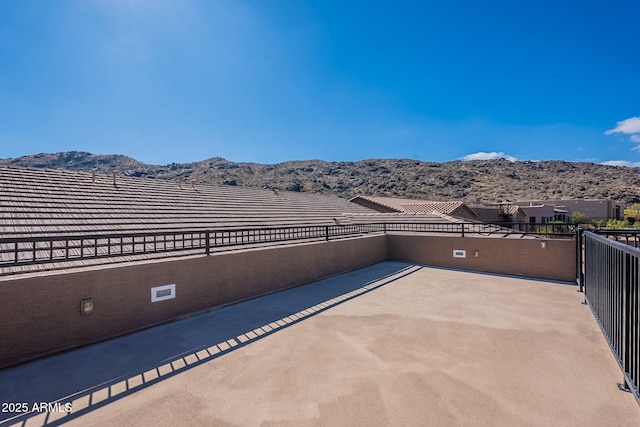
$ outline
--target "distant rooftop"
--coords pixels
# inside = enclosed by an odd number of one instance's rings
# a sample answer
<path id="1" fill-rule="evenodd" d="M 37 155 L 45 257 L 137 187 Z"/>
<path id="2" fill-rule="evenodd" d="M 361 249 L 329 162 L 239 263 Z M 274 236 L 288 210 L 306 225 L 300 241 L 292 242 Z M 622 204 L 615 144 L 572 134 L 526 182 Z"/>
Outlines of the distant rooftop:
<path id="1" fill-rule="evenodd" d="M 169 233 L 173 232 L 302 226 L 321 226 L 381 223 L 412 223 L 457 224 L 464 222 L 457 214 L 473 212 L 461 202 L 424 202 L 412 205 L 408 200 L 387 198 L 367 198 L 378 202 L 407 206 L 406 211 L 385 213 L 336 197 L 271 189 L 258 190 L 249 188 L 203 184 L 193 181 L 174 182 L 143 178 L 123 177 L 117 174 L 107 175 L 57 170 L 0 167 L 0 235 L 5 241 L 0 248 L 0 260 L 5 263 L 0 268 L 0 275 L 30 272 L 174 256 L 203 255 L 203 250 L 184 250 L 179 253 L 167 251 L 152 253 L 147 245 L 156 246 L 155 240 L 145 241 L 138 240 L 138 248 L 145 244 L 145 250 L 136 252 L 131 240 L 125 241 L 129 246 L 126 255 L 77 258 L 81 250 L 77 245 L 85 245 L 85 241 L 72 243 L 76 246 L 65 252 L 65 240 L 54 243 L 41 242 L 38 246 L 37 256 L 51 252 L 56 257 L 56 262 L 20 263 L 11 264 L 14 256 L 14 242 L 5 239 L 74 236 L 105 236 L 104 240 L 95 242 L 95 251 L 104 254 L 115 241 L 105 240 L 107 236 L 141 233 Z M 478 224 L 467 228 L 467 236 L 526 238 L 524 234 L 508 234 L 504 228 Z M 36 255 L 28 241 L 20 244 L 21 256 Z"/>
<path id="2" fill-rule="evenodd" d="M 0 167 L 0 233 L 3 237 L 93 233 L 104 234 L 119 232 L 163 231 L 167 230 L 290 225 L 333 224 L 337 221 L 348 222 L 345 213 L 365 213 L 374 211 L 339 198 L 329 196 L 267 189 L 261 190 L 240 187 L 207 185 L 189 181 L 175 182 L 131 177 L 96 175 L 89 173 L 52 170 Z"/>
<path id="3" fill-rule="evenodd" d="M 470 218 L 477 216 L 463 201 L 435 201 L 408 199 L 385 197 L 361 196 L 357 196 L 349 200 L 350 201 L 376 210 L 376 205 L 385 209 L 380 211 L 389 211 L 411 213 L 429 213 L 436 212 L 445 214 Z"/>

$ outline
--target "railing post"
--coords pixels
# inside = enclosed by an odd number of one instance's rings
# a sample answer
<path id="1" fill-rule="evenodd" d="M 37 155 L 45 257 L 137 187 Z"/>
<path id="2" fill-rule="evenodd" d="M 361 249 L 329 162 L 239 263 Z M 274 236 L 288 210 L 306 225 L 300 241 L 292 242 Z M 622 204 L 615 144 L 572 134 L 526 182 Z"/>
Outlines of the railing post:
<path id="1" fill-rule="evenodd" d="M 329 239 L 329 226 L 325 226 L 325 240 L 328 241 Z"/>
<path id="2" fill-rule="evenodd" d="M 620 355 L 622 359 L 624 368 L 623 372 L 628 375 L 630 370 L 633 365 L 632 360 L 632 348 L 633 344 L 632 339 L 632 331 L 635 329 L 633 324 L 634 317 L 632 313 L 631 290 L 631 285 L 632 279 L 631 275 L 633 258 L 631 254 L 625 253 L 623 261 L 622 290 L 622 301 L 623 305 L 622 310 L 622 338 L 623 348 Z M 631 389 L 630 384 L 627 384 L 626 375 L 623 376 L 625 386 Z"/>
<path id="3" fill-rule="evenodd" d="M 460 237 L 465 237 L 465 224 L 463 223 L 461 224 L 462 228 L 462 236 Z"/>
<path id="4" fill-rule="evenodd" d="M 387 222 L 383 223 L 383 228 L 384 234 L 387 234 L 387 223 L 385 223 Z"/>
<path id="5" fill-rule="evenodd" d="M 579 287 L 579 292 L 584 293 L 584 275 L 582 270 L 583 258 L 583 234 L 581 228 L 576 228 L 575 234 L 576 236 L 576 275 Z"/>
<path id="6" fill-rule="evenodd" d="M 208 230 L 206 231 L 205 232 L 205 252 L 206 256 L 209 256 L 210 254 L 210 231 Z"/>

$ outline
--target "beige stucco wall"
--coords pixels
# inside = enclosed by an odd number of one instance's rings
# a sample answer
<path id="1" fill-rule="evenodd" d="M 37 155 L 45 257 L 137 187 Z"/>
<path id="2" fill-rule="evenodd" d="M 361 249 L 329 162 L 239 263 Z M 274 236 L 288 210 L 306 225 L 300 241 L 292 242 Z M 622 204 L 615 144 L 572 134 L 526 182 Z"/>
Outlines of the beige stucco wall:
<path id="1" fill-rule="evenodd" d="M 427 265 L 567 281 L 575 281 L 575 248 L 573 240 L 548 239 L 543 249 L 539 240 L 410 235 L 394 234 L 235 251 L 204 256 L 160 260 L 0 278 L 0 367 L 9 365 L 68 348 L 102 340 L 173 319 L 181 316 L 250 298 L 371 265 L 388 259 Z M 151 303 L 151 287 L 176 284 L 176 299 Z M 92 297 L 94 302 L 94 313 L 83 316 L 80 311 L 81 299 Z M 466 250 L 466 258 L 453 258 L 453 250 Z"/>
<path id="2" fill-rule="evenodd" d="M 377 263 L 387 259 L 387 238 L 383 235 L 358 238 L 245 250 L 197 257 L 127 264 L 29 276 L 5 277 L 0 282 L 0 298 L 2 303 L 0 314 L 0 367 L 64 349 L 101 340 L 170 320 L 180 316 L 317 280 Z M 176 298 L 151 304 L 151 287 L 176 284 Z M 80 309 L 81 299 L 93 297 L 94 313 L 82 316 Z"/>
<path id="3" fill-rule="evenodd" d="M 575 241 L 571 239 L 552 239 L 544 240 L 546 247 L 542 247 L 541 240 L 530 239 L 480 238 L 474 237 L 430 236 L 389 234 L 389 259 L 427 265 L 522 276 L 563 281 L 575 281 Z M 466 258 L 457 258 L 452 255 L 454 250 L 466 250 Z"/>

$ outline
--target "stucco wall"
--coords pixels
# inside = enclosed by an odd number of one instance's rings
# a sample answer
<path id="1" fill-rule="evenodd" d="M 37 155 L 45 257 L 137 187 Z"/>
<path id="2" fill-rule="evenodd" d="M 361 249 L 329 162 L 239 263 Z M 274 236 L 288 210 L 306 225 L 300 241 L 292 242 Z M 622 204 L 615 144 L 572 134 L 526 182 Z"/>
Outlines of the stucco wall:
<path id="1" fill-rule="evenodd" d="M 389 259 L 427 265 L 522 276 L 563 281 L 575 281 L 575 242 L 571 239 L 552 239 L 544 240 L 545 244 L 543 249 L 541 240 L 527 239 L 481 238 L 472 237 L 432 236 L 389 234 Z M 466 250 L 466 258 L 457 258 L 452 255 L 454 250 Z"/>
<path id="2" fill-rule="evenodd" d="M 172 319 L 180 316 L 309 282 L 374 264 L 387 259 L 387 237 L 382 235 L 359 238 L 248 250 L 197 257 L 131 264 L 28 276 L 6 277 L 0 282 L 0 367 L 63 349 L 101 340 Z M 151 287 L 176 284 L 176 299 L 151 303 Z M 81 299 L 93 297 L 94 313 L 82 316 L 80 309 Z"/>
<path id="3" fill-rule="evenodd" d="M 388 259 L 421 264 L 566 281 L 575 281 L 575 245 L 573 240 L 547 240 L 543 249 L 540 240 L 532 240 L 391 234 L 340 240 L 235 251 L 213 255 L 142 262 L 64 271 L 0 278 L 0 367 L 12 364 L 64 349 L 102 340 L 173 319 L 181 316 L 268 293 L 371 265 Z M 176 284 L 176 299 L 151 303 L 151 287 Z M 94 311 L 91 315 L 81 315 L 81 299 L 93 297 Z M 453 250 L 466 250 L 466 258 L 453 258 Z"/>

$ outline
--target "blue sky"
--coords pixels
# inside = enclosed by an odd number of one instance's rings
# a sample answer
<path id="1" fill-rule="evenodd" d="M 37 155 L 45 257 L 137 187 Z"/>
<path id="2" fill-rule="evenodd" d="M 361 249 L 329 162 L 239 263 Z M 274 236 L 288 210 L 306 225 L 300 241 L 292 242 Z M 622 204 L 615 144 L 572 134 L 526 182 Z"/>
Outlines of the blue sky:
<path id="1" fill-rule="evenodd" d="M 310 159 L 349 161 L 371 158 L 410 158 L 429 161 L 501 157 L 520 160 L 557 159 L 640 166 L 640 1 L 484 1 L 234 0 L 4 0 L 0 2 L 0 158 L 47 152 L 79 150 L 102 154 L 123 154 L 151 164 L 196 161 L 219 156 L 230 160 L 266 163 Z"/>

